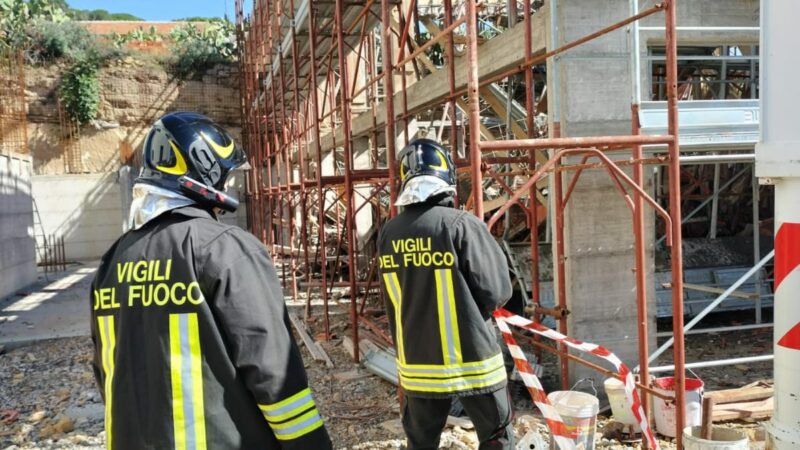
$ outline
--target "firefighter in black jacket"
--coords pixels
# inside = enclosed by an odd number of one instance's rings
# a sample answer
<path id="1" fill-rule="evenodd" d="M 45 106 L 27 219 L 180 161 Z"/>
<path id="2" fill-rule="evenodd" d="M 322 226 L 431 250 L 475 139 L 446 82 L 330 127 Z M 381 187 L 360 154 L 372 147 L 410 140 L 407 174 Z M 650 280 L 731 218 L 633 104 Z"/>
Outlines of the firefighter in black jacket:
<path id="1" fill-rule="evenodd" d="M 470 213 L 453 208 L 457 172 L 448 152 L 436 141 L 417 138 L 399 153 L 402 190 L 397 203 L 405 209 L 382 227 L 378 240 L 379 260 L 390 325 L 396 348 L 400 384 L 404 392 L 403 423 L 410 449 L 436 449 L 453 399 L 458 398 L 475 425 L 482 449 L 513 449 L 512 415 L 503 358 L 490 320 L 492 311 L 510 299 L 512 290 L 506 258 L 482 221 Z"/>
<path id="2" fill-rule="evenodd" d="M 222 128 L 198 113 L 178 112 L 165 115 L 149 131 L 143 149 L 143 169 L 133 189 L 132 226 L 106 253 L 92 285 L 91 332 L 95 349 L 94 372 L 105 401 L 105 428 L 108 449 L 168 449 L 191 450 L 220 449 L 331 449 L 330 440 L 307 384 L 303 361 L 291 334 L 285 304 L 274 267 L 264 246 L 253 236 L 239 228 L 221 224 L 215 217 L 216 208 L 234 210 L 238 203 L 223 192 L 230 172 L 246 163 L 243 151 Z"/>

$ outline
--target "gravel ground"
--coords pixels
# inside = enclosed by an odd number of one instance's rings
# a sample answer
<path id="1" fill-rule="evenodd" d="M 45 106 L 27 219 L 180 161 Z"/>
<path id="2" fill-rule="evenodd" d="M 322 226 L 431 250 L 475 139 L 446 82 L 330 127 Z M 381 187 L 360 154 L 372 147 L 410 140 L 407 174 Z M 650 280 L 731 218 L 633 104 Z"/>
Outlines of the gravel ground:
<path id="1" fill-rule="evenodd" d="M 102 401 L 93 381 L 90 367 L 91 343 L 88 338 L 67 338 L 42 342 L 0 354 L 0 449 L 102 449 L 104 441 Z M 333 339 L 321 344 L 336 365 L 332 370 L 313 360 L 302 346 L 306 366 L 317 401 L 337 449 L 399 449 L 404 441 L 399 419 L 396 388 L 354 366 L 340 338 L 345 334 L 346 315 L 334 316 Z M 693 361 L 754 354 L 771 345 L 771 329 L 722 334 L 689 336 L 687 340 L 687 361 Z M 696 373 L 704 379 L 708 390 L 738 387 L 755 380 L 771 378 L 771 363 L 760 363 L 751 365 L 705 369 Z M 516 428 L 519 440 L 530 430 L 547 438 L 546 425 L 530 411 L 530 401 L 518 397 L 515 403 L 517 410 Z M 441 449 L 465 450 L 478 448 L 474 433 L 455 426 L 443 434 Z M 598 421 L 597 448 L 620 449 L 639 449 L 639 444 L 625 445 L 616 440 L 615 428 L 609 420 L 601 417 Z M 732 425 L 755 435 L 758 423 L 740 423 Z M 662 449 L 676 448 L 671 441 L 663 440 Z M 312 324 L 312 334 L 319 331 L 320 325 Z"/>

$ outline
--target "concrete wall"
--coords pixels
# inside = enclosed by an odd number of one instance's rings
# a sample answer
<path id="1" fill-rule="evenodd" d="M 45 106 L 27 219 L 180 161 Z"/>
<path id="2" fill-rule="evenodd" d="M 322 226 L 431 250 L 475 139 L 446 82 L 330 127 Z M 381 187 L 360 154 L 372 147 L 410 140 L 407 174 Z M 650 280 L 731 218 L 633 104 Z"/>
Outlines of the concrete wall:
<path id="1" fill-rule="evenodd" d="M 47 235 L 53 234 L 64 237 L 67 260 L 98 260 L 126 229 L 130 200 L 131 176 L 121 172 L 108 172 L 99 174 L 57 175 L 38 175 L 33 177 L 33 195 L 40 213 L 42 224 Z M 242 227 L 246 225 L 246 208 L 243 203 L 237 213 L 223 215 L 220 220 L 225 223 Z M 240 180 L 234 176 L 229 185 L 229 190 L 234 196 L 243 191 Z"/>
<path id="2" fill-rule="evenodd" d="M 33 177 L 33 193 L 40 215 L 45 234 L 50 235 L 63 236 L 65 243 L 65 253 L 68 260 L 89 260 L 98 259 L 123 232 L 124 217 L 117 172 L 108 172 L 99 174 L 57 175 L 38 175 Z"/>
<path id="3" fill-rule="evenodd" d="M 37 276 L 35 252 L 35 242 L 33 236 L 33 209 L 31 195 L 31 184 L 32 166 L 31 157 L 11 154 L 0 154 L 0 298 L 10 295 L 36 281 Z"/>

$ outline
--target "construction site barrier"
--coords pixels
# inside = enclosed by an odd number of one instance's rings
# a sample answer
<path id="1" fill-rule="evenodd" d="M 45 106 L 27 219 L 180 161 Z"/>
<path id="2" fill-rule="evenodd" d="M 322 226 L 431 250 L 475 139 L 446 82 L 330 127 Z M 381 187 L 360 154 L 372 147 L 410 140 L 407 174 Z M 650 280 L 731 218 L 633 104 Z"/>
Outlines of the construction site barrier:
<path id="1" fill-rule="evenodd" d="M 632 412 L 649 444 L 652 449 L 660 450 L 658 443 L 644 413 L 631 371 L 618 357 L 605 348 L 598 345 L 579 341 L 501 308 L 494 312 L 494 317 L 521 377 L 533 400 L 542 413 L 556 443 L 560 450 L 575 450 L 576 446 L 564 422 L 554 407 L 550 403 L 539 380 L 513 336 L 509 324 L 528 330 L 536 334 L 564 344 L 574 349 L 589 353 L 607 361 L 613 365 L 618 373 L 624 380 L 625 397 Z"/>

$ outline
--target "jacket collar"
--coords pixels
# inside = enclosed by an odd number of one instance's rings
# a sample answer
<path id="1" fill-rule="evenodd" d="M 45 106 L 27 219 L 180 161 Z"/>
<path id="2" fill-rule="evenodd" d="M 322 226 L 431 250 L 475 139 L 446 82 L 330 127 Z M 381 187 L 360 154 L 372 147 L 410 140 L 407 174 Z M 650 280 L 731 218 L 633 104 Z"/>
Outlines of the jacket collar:
<path id="1" fill-rule="evenodd" d="M 177 208 L 171 211 L 172 214 L 179 214 L 187 217 L 194 218 L 209 218 L 217 221 L 217 216 L 211 211 L 207 209 L 200 207 L 195 204 L 183 207 Z"/>

